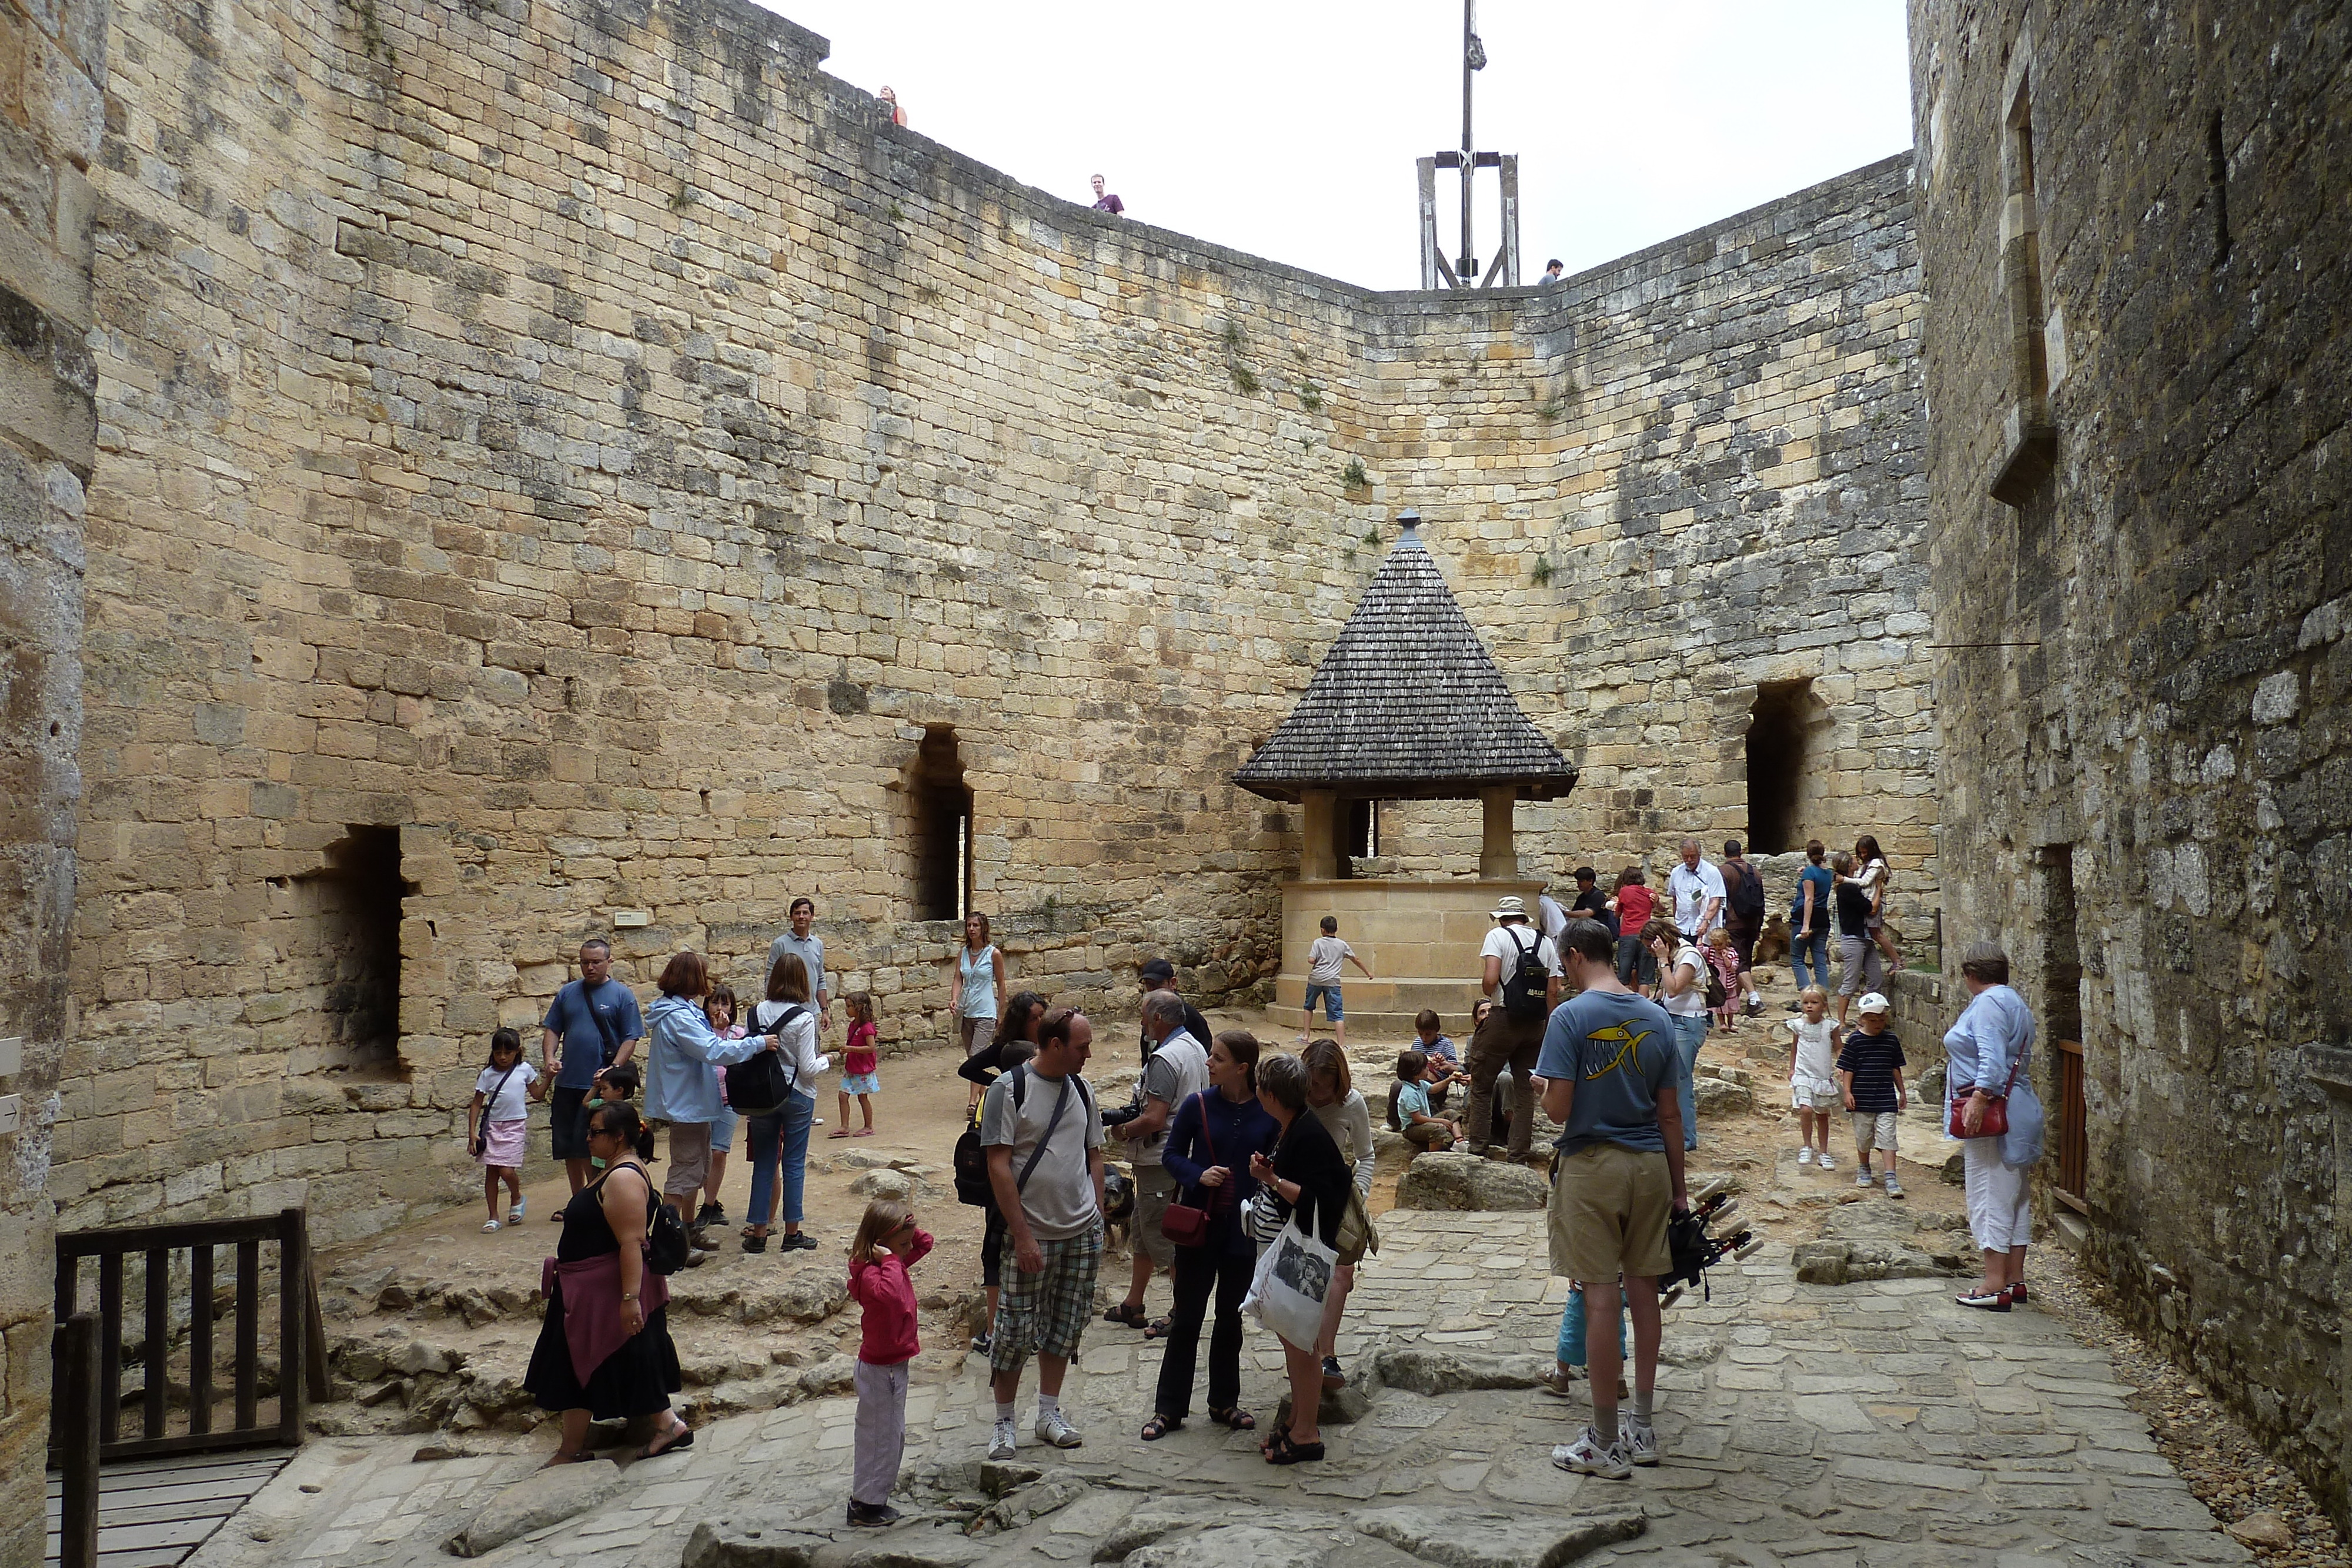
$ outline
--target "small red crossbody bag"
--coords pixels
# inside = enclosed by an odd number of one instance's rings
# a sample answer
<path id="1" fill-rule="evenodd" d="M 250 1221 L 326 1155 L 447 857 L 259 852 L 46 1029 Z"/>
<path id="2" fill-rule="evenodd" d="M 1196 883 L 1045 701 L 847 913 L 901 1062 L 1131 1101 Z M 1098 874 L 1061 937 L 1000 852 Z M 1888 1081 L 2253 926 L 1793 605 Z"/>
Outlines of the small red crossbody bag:
<path id="1" fill-rule="evenodd" d="M 1164 1237 L 1173 1245 L 1186 1247 L 1201 1246 L 1208 1239 L 1210 1218 L 1205 1197 L 1202 1207 L 1194 1207 L 1172 1201 L 1164 1212 L 1160 1227 Z M 1213 1145 L 1203 1103 L 1202 1109 L 1203 1140 L 1213 1164 Z"/>
<path id="2" fill-rule="evenodd" d="M 2006 1103 L 2021 1061 L 2021 1054 L 2014 1061 L 2001 1094 L 1989 1099 L 1979 1128 L 1974 1134 L 1964 1130 L 1963 1113 L 1968 1101 L 1967 1095 L 1950 1102 L 1948 1129 L 1948 1135 L 1956 1139 L 2004 1136 L 2009 1129 Z"/>

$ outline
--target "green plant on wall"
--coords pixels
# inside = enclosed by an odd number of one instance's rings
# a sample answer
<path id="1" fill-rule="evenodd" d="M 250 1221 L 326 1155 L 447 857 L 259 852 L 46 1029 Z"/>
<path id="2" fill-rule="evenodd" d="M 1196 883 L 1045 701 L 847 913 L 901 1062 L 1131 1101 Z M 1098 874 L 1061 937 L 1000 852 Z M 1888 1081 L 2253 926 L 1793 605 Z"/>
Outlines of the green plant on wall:
<path id="1" fill-rule="evenodd" d="M 374 0 L 350 0 L 356 26 L 360 33 L 363 55 L 372 59 L 380 59 L 387 68 L 395 65 L 394 51 L 383 33 Z"/>
<path id="2" fill-rule="evenodd" d="M 1530 568 L 1530 575 L 1538 586 L 1548 586 L 1555 573 L 1555 567 L 1548 552 L 1538 553 Z"/>
<path id="3" fill-rule="evenodd" d="M 1343 483 L 1353 489 L 1369 486 L 1369 476 L 1360 457 L 1351 457 L 1342 471 Z"/>
<path id="4" fill-rule="evenodd" d="M 1237 391 L 1248 395 L 1257 392 L 1260 384 L 1256 376 L 1248 367 L 1235 362 L 1230 368 L 1233 382 Z"/>
<path id="5" fill-rule="evenodd" d="M 1368 546 L 1376 546 L 1381 543 L 1381 538 L 1380 531 L 1376 527 L 1365 532 L 1360 542 Z"/>
<path id="6" fill-rule="evenodd" d="M 678 189 L 667 200 L 668 209 L 674 213 L 684 212 L 695 199 L 691 186 L 681 180 Z"/>
<path id="7" fill-rule="evenodd" d="M 1318 412 L 1323 402 L 1323 390 L 1311 381 L 1302 383 L 1297 394 L 1302 407 L 1310 413 Z"/>

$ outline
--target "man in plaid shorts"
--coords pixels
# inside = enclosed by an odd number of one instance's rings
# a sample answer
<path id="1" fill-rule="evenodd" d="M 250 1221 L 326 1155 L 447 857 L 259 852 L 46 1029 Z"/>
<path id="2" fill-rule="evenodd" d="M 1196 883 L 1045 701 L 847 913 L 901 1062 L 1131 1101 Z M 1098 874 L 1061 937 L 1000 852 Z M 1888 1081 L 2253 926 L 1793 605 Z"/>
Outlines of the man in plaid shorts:
<path id="1" fill-rule="evenodd" d="M 1003 1244 L 1011 1255 L 993 1328 L 990 1362 L 996 1408 L 990 1458 L 1011 1459 L 1016 1449 L 1015 1402 L 1023 1364 L 1034 1351 L 1039 1362 L 1040 1393 L 1034 1432 L 1038 1438 L 1058 1448 L 1076 1448 L 1083 1438 L 1060 1412 L 1058 1397 L 1067 1365 L 1076 1358 L 1093 1304 L 1103 1244 L 1104 1128 L 1093 1092 L 1079 1073 L 1090 1055 L 1092 1030 L 1085 1015 L 1061 1009 L 1044 1019 L 1034 1061 L 998 1077 L 983 1103 L 981 1131 L 992 1186 L 1009 1233 Z"/>

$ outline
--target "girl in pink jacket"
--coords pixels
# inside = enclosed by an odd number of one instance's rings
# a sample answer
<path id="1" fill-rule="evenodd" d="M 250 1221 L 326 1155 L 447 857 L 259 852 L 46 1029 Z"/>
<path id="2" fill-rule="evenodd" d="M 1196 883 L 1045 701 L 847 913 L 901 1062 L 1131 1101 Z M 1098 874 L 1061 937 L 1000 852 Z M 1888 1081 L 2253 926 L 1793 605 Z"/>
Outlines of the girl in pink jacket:
<path id="1" fill-rule="evenodd" d="M 862 1341 L 854 1379 L 858 1401 L 855 1429 L 852 1490 L 847 1507 L 847 1524 L 877 1528 L 896 1522 L 901 1516 L 887 1503 L 903 1458 L 908 1367 L 919 1350 L 917 1301 L 908 1269 L 933 1249 L 933 1238 L 917 1228 L 910 1207 L 894 1199 L 877 1199 L 869 1204 L 850 1249 L 849 1294 L 863 1307 Z"/>

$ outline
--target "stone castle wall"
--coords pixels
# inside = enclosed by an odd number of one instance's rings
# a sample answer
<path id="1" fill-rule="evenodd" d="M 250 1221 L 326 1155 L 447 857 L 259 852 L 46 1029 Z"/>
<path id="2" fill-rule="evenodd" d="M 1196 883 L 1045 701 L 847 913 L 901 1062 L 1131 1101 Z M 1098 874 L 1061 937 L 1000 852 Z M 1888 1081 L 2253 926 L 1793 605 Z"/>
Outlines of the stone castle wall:
<path id="1" fill-rule="evenodd" d="M 60 1065 L 72 1019 L 68 977 L 82 730 L 83 518 L 93 455 L 95 378 L 86 341 L 91 321 L 89 164 L 98 149 L 107 62 L 104 5 L 83 0 L 40 5 L 13 2 L 0 6 L 0 1084 L 16 1123 L 0 1139 L 0 1329 L 5 1342 L 5 1383 L 0 1410 L 0 1564 L 38 1563 L 44 1552 L 43 1490 L 51 1382 L 52 1136 Z"/>
<path id="2" fill-rule="evenodd" d="M 535 1023 L 582 936 L 614 930 L 624 972 L 642 985 L 677 946 L 705 947 L 740 985 L 797 893 L 815 894 L 843 984 L 880 995 L 886 1042 L 937 1039 L 953 923 L 921 918 L 923 749 L 947 742 L 972 794 L 974 889 L 1025 983 L 1118 1007 L 1140 956 L 1168 953 L 1203 1001 L 1261 992 L 1278 957 L 1279 882 L 1297 865 L 1297 817 L 1225 782 L 1281 717 L 1380 559 L 1389 511 L 1417 503 L 1446 573 L 1537 721 L 1588 762 L 1615 816 L 1528 807 L 1529 846 L 1549 859 L 1738 828 L 1738 693 L 1801 669 L 1853 732 L 1912 737 L 1824 768 L 1880 796 L 1820 809 L 1825 828 L 1878 825 L 1900 864 L 1933 877 L 1913 660 L 1843 683 L 1916 601 L 1900 570 L 1917 414 L 1905 162 L 1877 165 L 1539 297 L 1381 296 L 1055 201 L 898 129 L 819 68 L 823 40 L 749 5 L 210 8 L 158 0 L 121 7 L 97 194 L 100 474 L 91 501 L 83 870 L 56 1191 L 71 1224 L 306 1202 L 324 1239 L 364 1234 L 462 1190 L 461 1113 L 489 1028 Z M 1564 664 L 1595 601 L 1643 621 L 1640 664 L 1601 710 Z M 1433 866 L 1469 863 L 1475 824 L 1432 813 L 1415 852 Z M 1874 543 L 1829 571 L 1834 517 Z M 1675 620 L 1658 609 L 1676 591 L 1715 606 Z"/>
<path id="3" fill-rule="evenodd" d="M 2293 1463 L 2341 1521 L 2347 1514 L 2347 1299 L 2351 1001 L 2336 980 L 2352 954 L 2352 557 L 2345 550 L 2352 345 L 2343 109 L 2352 20 L 2339 9 L 2259 4 L 2212 9 L 1914 3 L 1911 16 L 1928 351 L 1936 591 L 1945 748 L 1942 784 L 1950 989 L 1968 939 L 2001 938 L 2049 1039 L 2072 1034 L 2084 1047 L 2084 1215 L 2053 1200 L 2142 1328 L 2174 1350 Z M 2054 1050 L 2043 1047 L 2044 1098 L 2063 1115 Z M 2008 505 L 1988 493 L 2006 469 Z"/>

